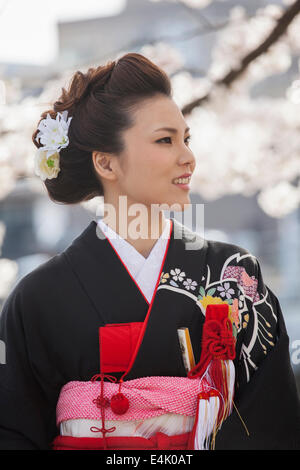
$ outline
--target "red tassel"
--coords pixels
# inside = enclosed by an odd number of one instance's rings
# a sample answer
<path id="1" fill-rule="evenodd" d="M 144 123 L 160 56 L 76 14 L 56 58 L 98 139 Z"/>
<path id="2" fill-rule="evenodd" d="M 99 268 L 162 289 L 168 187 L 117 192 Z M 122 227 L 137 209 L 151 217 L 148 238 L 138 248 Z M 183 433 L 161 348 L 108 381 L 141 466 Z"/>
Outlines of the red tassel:
<path id="1" fill-rule="evenodd" d="M 203 326 L 202 341 L 202 350 L 199 363 L 187 373 L 189 378 L 202 377 L 205 372 L 208 371 L 208 377 L 211 382 L 213 387 L 220 393 L 220 406 L 217 421 L 219 426 L 227 416 L 230 410 L 228 399 L 229 398 L 228 379 L 228 360 L 233 360 L 235 357 L 235 337 L 233 336 L 232 323 L 228 317 L 229 309 L 229 305 L 226 303 L 222 304 L 209 304 L 206 309 L 206 318 Z"/>
<path id="2" fill-rule="evenodd" d="M 116 414 L 120 415 L 126 413 L 129 407 L 129 402 L 127 398 L 121 393 L 117 393 L 111 397 L 110 405 L 113 412 Z"/>

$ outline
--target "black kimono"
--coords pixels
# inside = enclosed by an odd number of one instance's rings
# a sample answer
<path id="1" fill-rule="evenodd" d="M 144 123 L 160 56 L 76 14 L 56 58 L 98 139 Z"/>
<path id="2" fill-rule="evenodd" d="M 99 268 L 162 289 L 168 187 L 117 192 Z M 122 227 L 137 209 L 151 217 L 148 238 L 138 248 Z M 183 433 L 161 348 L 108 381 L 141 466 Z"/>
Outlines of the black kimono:
<path id="1" fill-rule="evenodd" d="M 236 245 L 203 239 L 172 218 L 170 237 L 153 298 L 150 307 L 107 239 L 100 239 L 97 222 L 92 221 L 67 249 L 44 263 L 20 280 L 5 302 L 1 316 L 0 338 L 6 344 L 6 364 L 0 364 L 0 449 L 51 449 L 53 440 L 59 433 L 56 418 L 56 407 L 62 388 L 71 381 L 87 382 L 100 371 L 99 340 L 100 327 L 117 324 L 144 325 L 144 332 L 124 380 L 128 381 L 145 377 L 188 377 L 178 339 L 178 328 L 188 328 L 196 364 L 200 360 L 202 332 L 207 305 L 224 304 L 229 305 L 233 334 L 236 339 L 234 364 L 236 373 L 234 396 L 235 406 L 216 435 L 215 449 L 300 449 L 300 405 L 290 361 L 288 345 L 289 341 L 278 299 L 264 283 L 258 260 L 245 249 Z"/>

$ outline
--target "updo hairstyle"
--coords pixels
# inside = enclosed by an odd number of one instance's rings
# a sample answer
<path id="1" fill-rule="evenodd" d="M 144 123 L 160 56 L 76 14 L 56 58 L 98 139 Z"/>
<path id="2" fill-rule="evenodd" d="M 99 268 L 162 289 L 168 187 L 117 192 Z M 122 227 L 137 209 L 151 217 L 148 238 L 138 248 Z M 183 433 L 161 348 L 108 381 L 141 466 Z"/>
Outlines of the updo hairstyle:
<path id="1" fill-rule="evenodd" d="M 93 164 L 92 151 L 98 151 L 107 153 L 120 154 L 124 149 L 124 143 L 122 137 L 122 133 L 134 125 L 132 113 L 144 100 L 161 94 L 168 97 L 172 95 L 170 80 L 166 73 L 152 62 L 142 55 L 137 53 L 127 53 L 116 61 L 112 61 L 94 68 L 89 68 L 86 73 L 79 71 L 75 72 L 67 89 L 62 88 L 61 96 L 54 103 L 52 108 L 42 113 L 40 120 L 45 119 L 48 112 L 53 119 L 58 112 L 68 111 L 68 117 L 72 117 L 68 133 L 69 145 L 60 151 L 60 170 L 56 178 L 48 179 L 44 181 L 50 200 L 66 204 L 74 204 L 91 199 L 97 196 L 103 196 L 103 186 Z M 32 134 L 32 139 L 37 148 L 41 145 L 35 140 L 38 130 Z"/>

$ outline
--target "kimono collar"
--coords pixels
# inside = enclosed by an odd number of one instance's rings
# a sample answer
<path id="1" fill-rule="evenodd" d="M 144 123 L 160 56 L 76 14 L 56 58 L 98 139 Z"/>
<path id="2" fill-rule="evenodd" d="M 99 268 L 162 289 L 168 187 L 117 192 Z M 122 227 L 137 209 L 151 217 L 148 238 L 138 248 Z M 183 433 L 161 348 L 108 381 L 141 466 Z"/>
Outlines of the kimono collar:
<path id="1" fill-rule="evenodd" d="M 72 243 L 63 253 L 97 313 L 103 323 L 116 323 L 124 321 L 124 314 L 128 322 L 143 321 L 147 313 L 149 306 L 147 300 L 111 245 L 97 222 L 93 219 L 88 226 Z M 169 239 L 165 251 L 162 272 L 166 273 L 171 269 L 178 267 L 185 271 L 187 276 L 196 279 L 201 279 L 202 275 L 207 247 L 207 241 L 174 219 L 170 218 L 171 223 Z M 160 296 L 157 291 L 154 301 L 154 307 Z M 123 308 L 127 306 L 132 306 L 132 308 L 126 308 L 126 316 Z"/>
<path id="2" fill-rule="evenodd" d="M 122 237 L 117 233 L 101 219 L 97 223 L 105 235 L 109 240 L 121 257 L 126 263 L 126 264 L 130 263 L 131 256 L 135 257 L 134 258 L 134 265 L 136 265 L 136 262 L 141 262 L 147 260 L 151 257 L 159 255 L 165 249 L 167 242 L 171 223 L 170 219 L 165 219 L 166 225 L 161 235 L 157 240 L 154 245 L 148 257 L 146 258 L 133 247 L 127 240 Z"/>

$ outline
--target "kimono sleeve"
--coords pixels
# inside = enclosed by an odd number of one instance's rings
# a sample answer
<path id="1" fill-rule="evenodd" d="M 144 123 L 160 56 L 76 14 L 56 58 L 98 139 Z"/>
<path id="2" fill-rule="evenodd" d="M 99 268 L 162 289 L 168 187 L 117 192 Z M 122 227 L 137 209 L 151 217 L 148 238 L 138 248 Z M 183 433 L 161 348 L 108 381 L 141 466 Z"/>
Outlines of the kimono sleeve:
<path id="1" fill-rule="evenodd" d="M 241 316 L 241 334 L 242 342 L 238 349 L 235 364 L 236 372 L 235 409 L 225 422 L 217 435 L 216 444 L 216 449 L 260 449 L 289 450 L 300 449 L 300 404 L 294 376 L 290 361 L 289 346 L 289 340 L 281 307 L 278 298 L 264 282 L 259 261 L 254 256 L 252 266 L 246 266 L 246 272 L 252 271 L 253 275 L 246 278 L 256 280 L 256 289 L 247 298 L 247 306 Z"/>
<path id="2" fill-rule="evenodd" d="M 28 355 L 28 345 L 24 325 L 25 314 L 22 299 L 22 291 L 18 284 L 11 293 L 4 304 L 0 319 L 0 338 L 5 346 L 5 357 L 0 366 L 0 449 L 7 450 L 29 450 L 50 449 L 49 445 L 56 432 L 55 421 L 55 403 L 49 403 L 49 399 L 43 391 L 33 371 Z"/>

